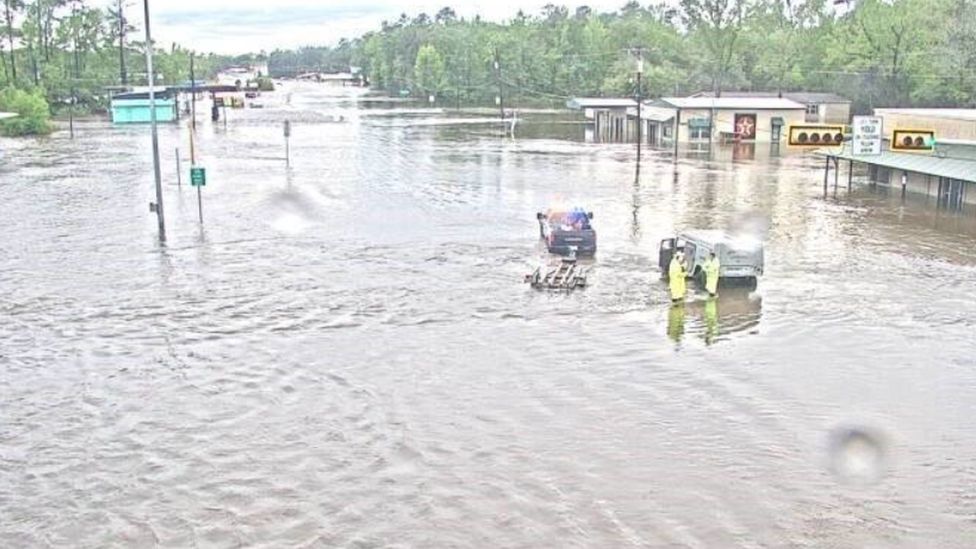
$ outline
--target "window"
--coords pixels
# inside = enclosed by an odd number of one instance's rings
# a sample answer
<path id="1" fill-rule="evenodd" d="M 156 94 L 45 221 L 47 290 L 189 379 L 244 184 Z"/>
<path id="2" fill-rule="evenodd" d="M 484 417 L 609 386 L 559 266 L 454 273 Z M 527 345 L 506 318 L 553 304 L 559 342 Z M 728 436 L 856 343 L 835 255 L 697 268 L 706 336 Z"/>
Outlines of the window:
<path id="1" fill-rule="evenodd" d="M 708 139 L 710 134 L 710 127 L 697 126 L 689 128 L 690 134 L 690 139 L 694 140 L 699 139 Z"/>
<path id="2" fill-rule="evenodd" d="M 819 105 L 817 104 L 808 104 L 806 107 L 806 114 L 815 116 L 819 115 Z"/>

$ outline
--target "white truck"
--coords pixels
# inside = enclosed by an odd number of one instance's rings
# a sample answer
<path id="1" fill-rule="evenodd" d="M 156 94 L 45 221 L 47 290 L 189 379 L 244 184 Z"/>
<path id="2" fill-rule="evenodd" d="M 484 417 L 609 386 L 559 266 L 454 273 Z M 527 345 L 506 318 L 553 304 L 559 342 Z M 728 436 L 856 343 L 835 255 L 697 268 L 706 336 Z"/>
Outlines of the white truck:
<path id="1" fill-rule="evenodd" d="M 720 272 L 719 283 L 729 285 L 743 285 L 755 289 L 759 277 L 764 273 L 764 250 L 762 241 L 750 236 L 735 236 L 721 230 L 689 230 L 680 233 L 675 237 L 662 240 L 659 249 L 659 266 L 666 279 L 671 259 L 676 250 L 683 250 L 686 258 L 686 270 L 689 276 L 693 278 L 703 287 L 705 282 L 704 263 L 714 251 L 720 263 Z"/>

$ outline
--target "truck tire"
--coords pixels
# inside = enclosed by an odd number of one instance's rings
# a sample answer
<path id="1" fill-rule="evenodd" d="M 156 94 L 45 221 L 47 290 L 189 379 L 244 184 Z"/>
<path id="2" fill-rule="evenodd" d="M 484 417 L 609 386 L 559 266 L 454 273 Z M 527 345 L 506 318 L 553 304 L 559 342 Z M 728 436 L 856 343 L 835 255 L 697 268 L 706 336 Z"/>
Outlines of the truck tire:
<path id="1" fill-rule="evenodd" d="M 748 290 L 753 291 L 757 289 L 758 285 L 758 281 L 757 277 L 753 276 L 745 279 L 745 286 Z"/>

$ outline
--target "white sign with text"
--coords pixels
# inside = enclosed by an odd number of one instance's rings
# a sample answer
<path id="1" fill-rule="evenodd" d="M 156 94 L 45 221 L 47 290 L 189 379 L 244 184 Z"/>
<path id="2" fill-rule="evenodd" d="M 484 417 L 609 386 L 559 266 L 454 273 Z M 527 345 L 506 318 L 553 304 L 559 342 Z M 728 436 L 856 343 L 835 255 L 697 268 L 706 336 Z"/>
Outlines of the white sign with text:
<path id="1" fill-rule="evenodd" d="M 883 121 L 881 117 L 873 116 L 854 116 L 852 124 L 853 129 L 852 144 L 852 154 L 856 156 L 877 155 L 881 154 L 882 150 Z"/>

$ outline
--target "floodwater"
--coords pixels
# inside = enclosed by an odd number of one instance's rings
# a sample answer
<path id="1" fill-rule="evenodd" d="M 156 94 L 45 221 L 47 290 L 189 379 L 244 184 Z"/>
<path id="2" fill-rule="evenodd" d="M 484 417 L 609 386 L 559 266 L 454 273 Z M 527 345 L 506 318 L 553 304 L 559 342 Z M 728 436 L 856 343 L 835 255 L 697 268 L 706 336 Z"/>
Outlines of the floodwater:
<path id="1" fill-rule="evenodd" d="M 646 151 L 638 177 L 633 146 L 584 144 L 582 128 L 560 116 L 526 112 L 514 138 L 504 137 L 491 115 L 356 102 L 351 92 L 306 86 L 265 97 L 266 108 L 231 112 L 228 125 L 201 123 L 195 148 L 207 172 L 201 227 L 193 188 L 175 185 L 174 147 L 189 155 L 188 131 L 181 124 L 160 129 L 168 240 L 161 246 L 148 204 L 154 198 L 148 128 L 82 122 L 73 142 L 62 132 L 48 139 L 0 141 L 0 547 L 969 547 L 976 545 L 976 252 L 974 219 L 861 185 L 823 198 L 820 160 L 761 147 L 683 154 L 676 164 L 666 152 Z M 683 308 L 672 309 L 656 266 L 657 243 L 678 228 L 745 229 L 766 238 L 766 272 L 755 293 L 729 290 L 711 304 L 696 293 Z M 533 291 L 521 279 L 545 258 L 538 244 L 534 212 L 560 202 L 592 209 L 600 241 L 588 289 L 567 294 Z M 282 121 L 292 119 L 291 168 L 285 167 Z"/>

